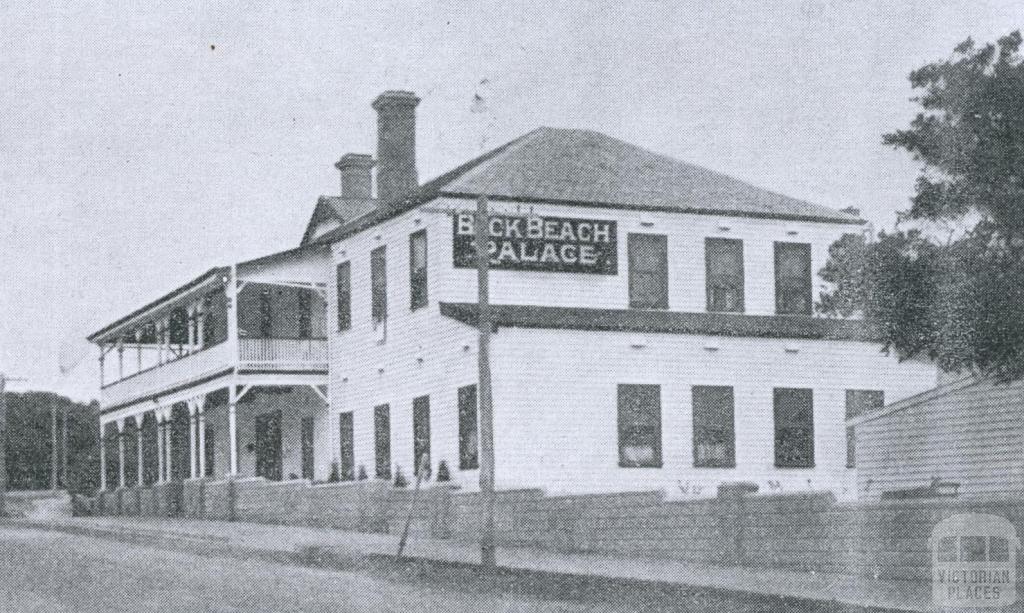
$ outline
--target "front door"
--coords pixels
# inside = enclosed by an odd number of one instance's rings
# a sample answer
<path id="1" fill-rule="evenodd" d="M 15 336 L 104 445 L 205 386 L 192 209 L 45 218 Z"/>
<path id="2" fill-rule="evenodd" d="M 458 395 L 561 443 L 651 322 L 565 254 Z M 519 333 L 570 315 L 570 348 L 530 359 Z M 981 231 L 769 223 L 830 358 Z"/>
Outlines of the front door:
<path id="1" fill-rule="evenodd" d="M 275 411 L 257 416 L 255 422 L 255 444 L 256 464 L 255 469 L 256 475 L 271 480 L 278 481 L 282 479 L 281 421 L 281 411 Z"/>

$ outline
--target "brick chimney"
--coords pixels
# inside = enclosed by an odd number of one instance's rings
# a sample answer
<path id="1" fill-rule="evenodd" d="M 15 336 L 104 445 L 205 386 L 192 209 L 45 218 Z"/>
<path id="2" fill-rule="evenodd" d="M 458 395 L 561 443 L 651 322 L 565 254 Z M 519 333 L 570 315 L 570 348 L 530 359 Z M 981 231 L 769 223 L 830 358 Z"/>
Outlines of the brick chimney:
<path id="1" fill-rule="evenodd" d="M 346 153 L 334 166 L 341 172 L 341 197 L 348 199 L 372 199 L 372 169 L 375 163 L 369 154 Z"/>
<path id="2" fill-rule="evenodd" d="M 382 204 L 396 200 L 418 188 L 418 181 L 415 160 L 415 109 L 420 99 L 410 92 L 402 91 L 387 91 L 377 97 L 371 106 L 378 112 L 377 177 L 377 200 Z"/>

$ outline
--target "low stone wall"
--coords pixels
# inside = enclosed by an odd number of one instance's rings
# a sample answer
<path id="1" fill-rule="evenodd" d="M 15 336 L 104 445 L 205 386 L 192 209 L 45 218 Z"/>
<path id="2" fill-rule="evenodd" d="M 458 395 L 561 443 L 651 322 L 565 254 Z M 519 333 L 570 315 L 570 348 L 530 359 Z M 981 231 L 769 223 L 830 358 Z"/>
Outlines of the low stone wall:
<path id="1" fill-rule="evenodd" d="M 631 555 L 706 563 L 837 573 L 889 579 L 928 580 L 931 566 L 929 538 L 936 523 L 956 513 L 985 513 L 1007 518 L 1024 536 L 1024 500 L 907 500 L 866 504 L 838 503 L 831 494 L 755 495 L 730 490 L 713 499 L 668 502 L 659 491 L 592 495 L 548 496 L 536 489 L 499 492 L 496 496 L 496 534 L 499 545 L 537 547 L 560 551 Z M 162 484 L 142 489 L 102 493 L 90 506 L 100 514 L 184 515 L 198 518 L 323 527 L 365 532 L 399 534 L 412 506 L 413 490 L 378 481 L 369 481 L 312 485 L 307 481 L 270 482 L 257 478 L 228 481 L 194 481 Z M 455 539 L 466 542 L 478 541 L 483 511 L 479 493 L 459 493 L 451 486 L 433 484 L 421 490 L 412 511 L 411 532 L 414 536 Z M 1024 555 L 1017 556 L 1022 565 L 1020 575 L 1024 577 Z"/>

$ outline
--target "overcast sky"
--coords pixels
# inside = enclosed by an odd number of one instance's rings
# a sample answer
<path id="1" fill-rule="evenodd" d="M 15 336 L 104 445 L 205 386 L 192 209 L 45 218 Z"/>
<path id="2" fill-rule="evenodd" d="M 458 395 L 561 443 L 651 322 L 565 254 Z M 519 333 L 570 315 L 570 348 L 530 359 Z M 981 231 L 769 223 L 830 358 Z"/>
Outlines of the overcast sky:
<path id="1" fill-rule="evenodd" d="M 469 102 L 484 78 L 495 119 L 487 145 L 498 145 L 540 125 L 594 129 L 770 189 L 835 208 L 854 206 L 877 225 L 892 224 L 894 210 L 905 208 L 917 167 L 905 154 L 880 146 L 881 133 L 905 125 L 915 112 L 906 75 L 924 62 L 943 58 L 965 37 L 991 41 L 1024 23 L 1020 0 L 959 2 L 823 0 L 772 2 L 385 2 L 336 0 L 332 2 L 195 3 L 4 3 L 0 17 L 0 371 L 31 379 L 14 389 L 54 389 L 82 399 L 97 397 L 96 351 L 82 337 L 210 267 L 296 246 L 318 195 L 338 193 L 338 176 L 332 165 L 345 151 L 374 153 L 375 115 L 368 105 L 384 89 L 407 88 L 423 97 L 418 110 L 418 167 L 424 181 L 477 154 L 480 132 Z M 61 377 L 57 364 L 84 356 L 81 366 Z"/>

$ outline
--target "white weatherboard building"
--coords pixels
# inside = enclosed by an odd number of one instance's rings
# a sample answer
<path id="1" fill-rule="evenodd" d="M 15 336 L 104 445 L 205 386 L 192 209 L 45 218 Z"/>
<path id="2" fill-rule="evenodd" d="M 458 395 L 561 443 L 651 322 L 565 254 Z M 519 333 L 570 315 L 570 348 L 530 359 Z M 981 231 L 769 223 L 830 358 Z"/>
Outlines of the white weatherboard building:
<path id="1" fill-rule="evenodd" d="M 378 117 L 378 158 L 350 153 L 340 160 L 342 194 L 320 199 L 298 249 L 217 269 L 92 335 L 104 355 L 105 485 L 110 488 L 171 479 L 236 476 L 328 480 L 335 466 L 339 478 L 394 479 L 398 470 L 411 480 L 419 455 L 428 453 L 434 475 L 443 461 L 454 481 L 471 490 L 478 483 L 476 277 L 471 217 L 478 195 L 488 195 L 490 208 L 491 295 L 496 333 L 492 343 L 497 488 L 540 487 L 552 493 L 665 489 L 671 497 L 713 496 L 719 483 L 754 482 L 763 493 L 829 489 L 844 498 L 856 494 L 852 444 L 846 429 L 847 417 L 935 387 L 936 367 L 887 355 L 860 322 L 815 317 L 812 304 L 829 245 L 845 233 L 863 231 L 856 216 L 775 194 L 591 131 L 539 128 L 420 186 L 415 171 L 415 95 L 388 91 L 374 102 Z"/>

